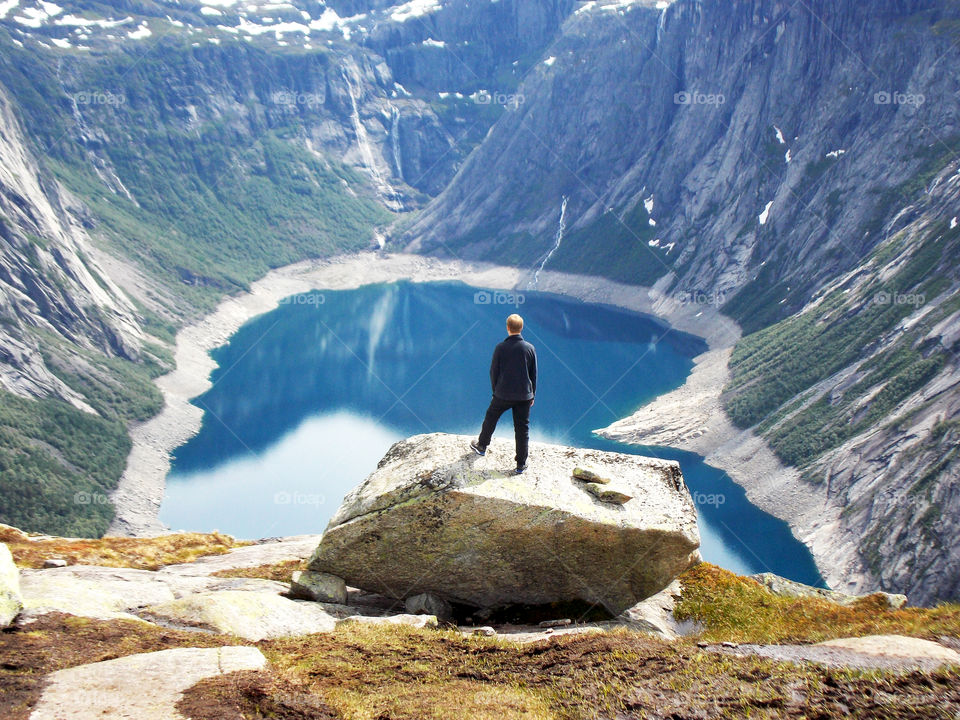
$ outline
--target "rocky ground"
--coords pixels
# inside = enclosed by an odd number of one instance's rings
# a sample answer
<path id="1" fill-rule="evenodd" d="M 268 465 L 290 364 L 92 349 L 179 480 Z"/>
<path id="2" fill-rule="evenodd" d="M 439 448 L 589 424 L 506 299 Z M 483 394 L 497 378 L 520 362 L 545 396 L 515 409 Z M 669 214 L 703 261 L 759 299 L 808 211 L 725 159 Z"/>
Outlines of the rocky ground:
<path id="1" fill-rule="evenodd" d="M 408 616 L 395 601 L 352 590 L 346 606 L 300 601 L 284 596 L 289 584 L 269 579 L 303 564 L 318 542 L 315 535 L 265 541 L 154 570 L 97 566 L 72 566 L 20 570 L 23 610 L 14 625 L 0 633 L 0 690 L 5 718 L 138 718 L 236 718 L 609 717 L 784 717 L 799 714 L 831 716 L 848 712 L 866 717 L 951 717 L 959 711 L 960 608 L 887 610 L 868 598 L 846 607 L 815 598 L 791 599 L 775 595 L 757 582 L 702 565 L 662 598 L 695 634 L 671 640 L 633 628 L 626 617 L 615 622 L 574 624 L 552 628 L 499 624 L 494 627 L 439 625 L 431 615 Z M 723 637 L 761 638 L 764 632 L 796 642 L 733 642 Z M 815 616 L 819 635 L 802 627 Z M 828 637 L 829 641 L 813 645 L 803 637 Z M 772 608 L 780 626 L 761 614 Z M 870 636 L 836 639 L 849 631 Z M 23 557 L 22 544 L 14 543 L 14 556 Z M 734 623 L 740 636 L 724 628 L 724 622 Z M 751 612 L 750 622 L 737 614 Z"/>

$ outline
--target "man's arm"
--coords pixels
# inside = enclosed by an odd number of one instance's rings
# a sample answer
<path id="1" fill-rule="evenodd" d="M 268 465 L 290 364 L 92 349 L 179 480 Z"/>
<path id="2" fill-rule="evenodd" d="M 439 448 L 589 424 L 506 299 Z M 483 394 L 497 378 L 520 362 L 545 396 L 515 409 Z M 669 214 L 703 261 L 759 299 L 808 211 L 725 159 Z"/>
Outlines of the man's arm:
<path id="1" fill-rule="evenodd" d="M 528 362 L 528 373 L 531 381 L 533 394 L 536 395 L 537 383 L 537 360 L 536 351 L 531 347 L 531 351 L 530 358 Z"/>
<path id="2" fill-rule="evenodd" d="M 492 392 L 495 392 L 500 372 L 500 347 L 498 344 L 493 352 L 490 369 L 490 376 Z"/>

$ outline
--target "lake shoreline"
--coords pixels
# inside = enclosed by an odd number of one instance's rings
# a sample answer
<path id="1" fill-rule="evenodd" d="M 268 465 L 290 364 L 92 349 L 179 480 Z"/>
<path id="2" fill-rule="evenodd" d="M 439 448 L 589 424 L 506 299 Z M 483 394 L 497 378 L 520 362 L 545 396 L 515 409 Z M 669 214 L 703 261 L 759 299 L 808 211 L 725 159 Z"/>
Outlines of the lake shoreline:
<path id="1" fill-rule="evenodd" d="M 707 464 L 725 471 L 735 483 L 744 489 L 748 500 L 762 510 L 787 522 L 796 538 L 809 548 L 819 571 L 829 587 L 853 594 L 860 594 L 874 589 L 856 559 L 857 538 L 842 522 L 842 507 L 803 479 L 799 471 L 780 462 L 766 442 L 749 429 L 743 430 L 733 425 L 723 408 L 721 393 L 730 378 L 729 362 L 733 345 L 712 349 L 694 358 L 694 368 L 682 386 L 651 401 L 631 415 L 597 431 L 602 437 L 622 443 L 666 446 L 699 454 Z"/>
<path id="2" fill-rule="evenodd" d="M 177 332 L 174 371 L 154 380 L 166 402 L 160 414 L 131 429 L 132 447 L 122 479 L 111 497 L 117 512 L 107 534 L 147 537 L 169 531 L 158 519 L 170 465 L 170 454 L 199 431 L 204 413 L 189 401 L 211 388 L 210 376 L 217 366 L 209 352 L 227 341 L 247 320 L 275 309 L 284 298 L 309 291 L 350 290 L 365 285 L 406 280 L 414 282 L 460 281 L 474 287 L 518 293 L 533 291 L 531 273 L 518 268 L 408 254 L 360 253 L 306 261 L 275 269 L 251 285 L 250 291 L 223 299 L 213 312 Z M 541 272 L 535 290 L 650 315 L 669 324 L 674 329 L 703 338 L 710 349 L 694 359 L 694 368 L 682 386 L 653 400 L 630 416 L 596 432 L 604 437 L 631 444 L 666 445 L 702 454 L 708 463 L 725 471 L 747 491 L 748 498 L 760 508 L 787 521 L 797 537 L 811 548 L 822 574 L 832 587 L 837 576 L 826 572 L 816 548 L 823 536 L 806 532 L 807 523 L 797 526 L 798 515 L 809 521 L 809 509 L 819 504 L 794 470 L 781 465 L 763 441 L 733 427 L 720 406 L 720 392 L 729 376 L 728 357 L 741 332 L 737 324 L 708 304 L 698 304 L 686 296 L 667 295 L 659 289 L 628 285 L 600 278 L 545 270 Z M 787 492 L 791 503 L 780 502 Z"/>

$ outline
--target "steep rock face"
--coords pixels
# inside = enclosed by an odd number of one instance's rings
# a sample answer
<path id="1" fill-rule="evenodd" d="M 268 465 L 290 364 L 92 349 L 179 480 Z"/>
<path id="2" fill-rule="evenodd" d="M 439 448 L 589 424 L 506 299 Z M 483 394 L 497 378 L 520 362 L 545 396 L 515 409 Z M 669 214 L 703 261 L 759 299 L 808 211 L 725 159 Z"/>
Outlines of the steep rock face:
<path id="1" fill-rule="evenodd" d="M 746 286 L 740 302 L 750 306 L 748 329 L 799 309 L 824 279 L 852 265 L 882 237 L 879 232 L 905 182 L 914 178 L 930 152 L 938 155 L 958 132 L 956 82 L 957 52 L 951 48 L 951 6 L 938 2 L 828 3 L 793 5 L 766 0 L 735 3 L 679 0 L 663 10 L 643 1 L 627 5 L 588 3 L 565 22 L 561 35 L 519 89 L 526 101 L 508 112 L 442 195 L 431 204 L 402 238 L 411 248 L 536 265 L 553 245 L 562 197 L 567 197 L 566 238 L 548 266 L 594 272 L 649 285 L 666 275 L 677 290 L 722 293 L 727 300 Z"/>
<path id="2" fill-rule="evenodd" d="M 397 80 L 405 86 L 443 92 L 455 91 L 467 95 L 479 91 L 508 93 L 513 91 L 517 83 L 547 45 L 552 42 L 563 21 L 574 9 L 574 0 L 504 0 L 494 3 L 472 3 L 467 0 L 451 0 L 446 2 L 436 2 L 432 11 L 412 20 L 375 25 L 361 40 L 362 44 L 376 50 L 389 64 Z M 353 14 L 370 11 L 357 3 L 331 3 L 335 7 L 349 5 Z"/>
<path id="3" fill-rule="evenodd" d="M 679 0 L 670 6 L 587 4 L 569 19 L 547 57 L 520 88 L 527 101 L 506 114 L 444 193 L 430 205 L 401 240 L 414 250 L 494 259 L 536 267 L 556 244 L 561 214 L 566 229 L 547 266 L 603 274 L 672 292 L 679 299 L 721 305 L 748 333 L 735 350 L 724 405 L 738 427 L 754 429 L 784 463 L 800 469 L 805 507 L 798 512 L 787 485 L 746 480 L 752 500 L 793 523 L 796 534 L 810 544 L 825 575 L 855 590 L 879 586 L 923 603 L 958 596 L 955 436 L 957 406 L 956 221 L 958 124 L 956 6 L 943 2 L 819 3 L 796 5 L 767 1 L 728 3 Z M 713 440 L 696 440 L 698 451 L 710 454 L 730 438 L 722 433 Z"/>
<path id="4" fill-rule="evenodd" d="M 309 564 L 309 569 L 343 578 L 347 584 L 403 600 L 427 592 L 446 600 L 485 609 L 513 604 L 540 604 L 576 600 L 602 605 L 615 615 L 659 591 L 699 559 L 699 536 L 693 504 L 676 463 L 648 458 L 532 443 L 528 472 L 519 476 L 512 474 L 513 443 L 495 440 L 482 459 L 470 450 L 468 437 L 435 434 L 411 437 L 392 446 L 372 475 L 348 495 L 328 526 Z M 572 477 L 575 467 L 592 466 L 624 495 L 619 502 L 603 502 L 589 493 L 584 482 Z"/>
<path id="5" fill-rule="evenodd" d="M 385 204 L 396 210 L 414 201 L 412 186 L 442 183 L 450 171 L 437 162 L 455 141 L 428 104 L 397 94 L 390 69 L 380 57 L 351 46 L 338 53 L 324 52 L 289 56 L 270 53 L 235 43 L 191 50 L 172 40 L 159 52 L 165 63 L 162 93 L 155 92 L 158 80 L 148 68 L 118 78 L 80 60 L 62 63 L 58 76 L 61 92 L 69 98 L 83 98 L 91 85 L 109 87 L 98 92 L 117 99 L 114 103 L 74 104 L 74 123 L 71 133 L 87 149 L 89 159 L 100 166 L 102 176 L 115 176 L 122 184 L 123 170 L 112 167 L 110 144 L 136 136 L 136 122 L 167 130 L 171 134 L 206 131 L 213 125 L 220 125 L 229 132 L 218 140 L 227 148 L 236 141 L 250 147 L 262 133 L 299 125 L 301 136 L 292 138 L 305 150 L 323 154 L 359 170 Z M 435 172 L 438 177 L 413 176 L 411 185 L 404 182 L 393 151 L 393 116 L 402 118 L 404 131 L 420 138 L 420 145 L 406 147 L 407 162 L 413 167 Z M 120 72 L 127 61 L 122 49 L 112 49 L 110 60 Z M 214 176 L 219 169 L 215 156 L 203 170 Z"/>
<path id="6" fill-rule="evenodd" d="M 66 343 L 128 358 L 137 358 L 142 335 L 131 303 L 91 257 L 87 238 L 64 209 L 64 200 L 55 181 L 38 166 L 6 94 L 0 89 L 0 320 L 0 387 L 23 396 L 41 396 L 51 394 L 67 399 L 78 407 L 89 408 L 79 395 L 49 371 L 41 354 L 36 331 L 52 333 Z"/>

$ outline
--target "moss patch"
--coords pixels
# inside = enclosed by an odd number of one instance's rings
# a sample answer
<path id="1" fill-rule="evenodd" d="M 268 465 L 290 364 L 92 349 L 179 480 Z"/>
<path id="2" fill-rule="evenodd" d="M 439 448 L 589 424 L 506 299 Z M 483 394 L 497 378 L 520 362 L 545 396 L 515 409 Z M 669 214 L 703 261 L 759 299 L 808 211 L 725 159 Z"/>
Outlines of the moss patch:
<path id="1" fill-rule="evenodd" d="M 291 582 L 293 572 L 299 570 L 306 570 L 307 560 L 292 559 L 275 563 L 251 567 L 233 568 L 212 573 L 214 577 L 266 579 L 286 583 Z"/>
<path id="2" fill-rule="evenodd" d="M 12 528 L 0 528 L 0 541 L 7 544 L 18 566 L 26 568 L 40 568 L 45 560 L 52 557 L 63 558 L 70 564 L 80 564 L 155 570 L 166 565 L 191 562 L 204 555 L 222 554 L 233 548 L 251 544 L 220 533 L 181 533 L 149 538 L 106 537 L 99 539 L 73 539 L 65 538 L 31 539 L 25 534 Z"/>
<path id="3" fill-rule="evenodd" d="M 693 620 L 704 626 L 702 637 L 709 640 L 748 643 L 796 643 L 817 642 L 834 638 L 883 634 L 899 634 L 935 640 L 940 636 L 960 637 L 960 604 L 942 604 L 934 608 L 917 608 L 889 609 L 881 596 L 870 596 L 851 606 L 843 606 L 818 598 L 792 598 L 775 595 L 753 579 L 736 575 L 711 564 L 702 563 L 681 576 L 683 594 L 674 613 L 681 620 Z"/>
<path id="4" fill-rule="evenodd" d="M 188 691 L 178 709 L 193 720 L 221 718 L 342 718 L 346 720 L 450 718 L 707 718 L 844 717 L 924 718 L 947 717 L 960 710 L 960 685 L 954 672 L 914 673 L 897 676 L 791 665 L 757 658 L 735 657 L 702 650 L 688 640 L 672 644 L 624 630 L 597 635 L 563 635 L 523 646 L 493 638 L 465 637 L 456 632 L 353 625 L 327 635 L 264 642 L 259 645 L 271 662 L 270 669 L 259 673 L 239 673 L 205 681 Z"/>

